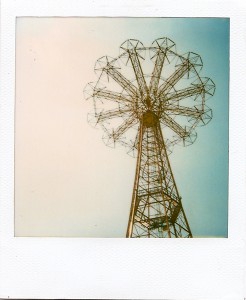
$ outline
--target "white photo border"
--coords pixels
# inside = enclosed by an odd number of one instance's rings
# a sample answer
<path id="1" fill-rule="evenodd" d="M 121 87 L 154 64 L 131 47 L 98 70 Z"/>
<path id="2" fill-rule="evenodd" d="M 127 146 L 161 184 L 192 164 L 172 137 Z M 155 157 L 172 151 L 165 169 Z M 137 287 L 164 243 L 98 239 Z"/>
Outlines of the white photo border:
<path id="1" fill-rule="evenodd" d="M 243 1 L 191 1 L 132 1 L 128 0 L 112 1 L 45 0 L 41 1 L 4 0 L 1 7 L 1 80 L 0 125 L 0 272 L 0 298 L 39 298 L 133 299 L 221 299 L 242 300 L 246 295 L 246 254 L 246 167 L 245 139 L 246 125 L 245 118 L 246 104 L 246 7 Z M 146 240 L 126 239 L 47 238 L 14 238 L 14 132 L 15 90 L 15 26 L 16 18 L 21 16 L 75 16 L 88 17 L 92 16 L 125 17 L 222 17 L 230 18 L 230 77 L 229 174 L 229 231 L 228 238 L 221 239 L 167 239 L 164 246 L 161 239 Z"/>

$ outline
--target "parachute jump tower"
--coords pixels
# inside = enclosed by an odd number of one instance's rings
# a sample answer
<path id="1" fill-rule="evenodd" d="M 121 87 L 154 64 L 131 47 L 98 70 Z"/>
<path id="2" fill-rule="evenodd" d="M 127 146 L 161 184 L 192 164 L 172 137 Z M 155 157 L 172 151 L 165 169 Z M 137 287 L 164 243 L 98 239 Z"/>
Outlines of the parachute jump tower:
<path id="1" fill-rule="evenodd" d="M 120 54 L 116 59 L 105 56 L 97 60 L 95 70 L 98 75 L 98 82 L 86 84 L 85 93 L 85 99 L 92 99 L 94 108 L 93 113 L 88 115 L 89 122 L 95 125 L 100 124 L 104 131 L 103 139 L 106 145 L 114 147 L 116 143 L 126 146 L 129 154 L 137 157 L 136 171 L 126 237 L 131 238 L 192 238 L 192 233 L 182 205 L 181 200 L 170 164 L 169 158 L 173 145 L 178 144 L 185 146 L 192 144 L 196 139 L 195 129 L 197 125 L 206 125 L 212 118 L 212 110 L 205 105 L 206 100 L 215 93 L 215 85 L 211 79 L 199 75 L 202 65 L 202 61 L 199 55 L 192 52 L 180 55 L 176 51 L 176 44 L 171 40 L 165 37 L 154 41 L 150 47 L 145 47 L 139 40 L 129 39 L 120 46 Z"/>

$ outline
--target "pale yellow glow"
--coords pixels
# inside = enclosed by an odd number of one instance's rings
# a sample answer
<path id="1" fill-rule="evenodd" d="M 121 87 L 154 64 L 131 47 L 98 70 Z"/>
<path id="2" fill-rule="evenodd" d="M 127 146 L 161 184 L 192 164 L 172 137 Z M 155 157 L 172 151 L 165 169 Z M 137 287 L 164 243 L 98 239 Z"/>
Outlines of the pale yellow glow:
<path id="1" fill-rule="evenodd" d="M 94 71 L 94 62 L 107 51 L 116 52 L 123 38 L 110 49 L 111 44 L 100 46 L 102 42 L 98 31 L 102 21 L 105 31 L 112 31 L 110 23 L 99 19 L 67 18 L 18 18 L 17 23 L 16 46 L 16 123 L 15 146 L 15 236 L 101 236 L 97 227 L 103 228 L 107 237 L 107 227 L 110 236 L 114 236 L 114 231 L 110 225 L 119 218 L 123 219 L 123 227 L 115 229 L 115 236 L 124 236 L 128 217 L 135 164 L 133 159 L 128 157 L 122 150 L 117 150 L 106 148 L 101 139 L 102 131 L 94 129 L 87 124 L 87 113 L 92 110 L 92 103 L 86 102 L 83 96 L 83 90 L 87 82 L 97 80 Z M 126 203 L 121 203 L 117 197 L 118 193 L 125 194 Z M 110 172 L 114 173 L 110 179 L 104 176 Z"/>

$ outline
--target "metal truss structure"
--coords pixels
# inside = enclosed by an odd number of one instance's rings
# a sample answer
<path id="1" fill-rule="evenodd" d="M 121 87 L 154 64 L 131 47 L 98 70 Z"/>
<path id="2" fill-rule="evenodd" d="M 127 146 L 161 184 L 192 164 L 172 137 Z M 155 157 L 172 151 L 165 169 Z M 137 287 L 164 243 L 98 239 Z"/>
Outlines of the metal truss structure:
<path id="1" fill-rule="evenodd" d="M 98 74 L 98 81 L 87 85 L 85 89 L 85 98 L 93 100 L 94 109 L 88 121 L 95 125 L 100 124 L 104 131 L 103 141 L 111 147 L 118 143 L 127 147 L 128 153 L 137 156 L 137 162 L 131 207 L 126 237 L 147 238 L 153 237 L 158 238 L 191 238 L 192 234 L 182 204 L 170 164 L 168 156 L 171 152 L 172 146 L 179 143 L 185 146 L 192 144 L 196 138 L 195 126 L 208 124 L 212 117 L 212 110 L 205 105 L 206 100 L 215 93 L 215 85 L 212 80 L 206 77 L 200 77 L 199 73 L 202 67 L 202 61 L 200 55 L 190 52 L 180 56 L 176 51 L 176 44 L 171 40 L 165 37 L 154 41 L 150 47 L 144 47 L 140 41 L 131 39 L 124 42 L 120 47 L 120 53 L 117 58 L 103 57 L 96 62 L 95 70 Z"/>

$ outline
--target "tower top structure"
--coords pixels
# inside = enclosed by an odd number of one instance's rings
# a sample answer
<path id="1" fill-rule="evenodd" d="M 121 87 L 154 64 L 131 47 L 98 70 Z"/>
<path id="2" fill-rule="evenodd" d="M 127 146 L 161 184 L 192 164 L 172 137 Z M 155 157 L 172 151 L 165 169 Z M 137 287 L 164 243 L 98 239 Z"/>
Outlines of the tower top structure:
<path id="1" fill-rule="evenodd" d="M 137 152 L 137 164 L 130 215 L 128 224 L 127 237 L 193 237 L 184 211 L 171 168 L 168 156 L 173 145 L 180 143 L 185 146 L 192 144 L 197 138 L 196 127 L 200 125 L 206 125 L 212 118 L 212 110 L 206 106 L 206 100 L 215 93 L 215 85 L 210 78 L 199 76 L 203 65 L 201 57 L 195 53 L 178 54 L 175 43 L 168 38 L 164 37 L 155 40 L 149 47 L 145 47 L 141 42 L 135 39 L 130 39 L 121 44 L 119 57 L 115 58 L 105 56 L 97 60 L 95 70 L 98 75 L 97 82 L 88 84 L 85 89 L 85 98 L 93 100 L 94 111 L 90 116 L 90 122 L 101 125 L 104 131 L 103 141 L 111 147 L 118 143 L 127 147 L 129 153 L 135 155 Z"/>

